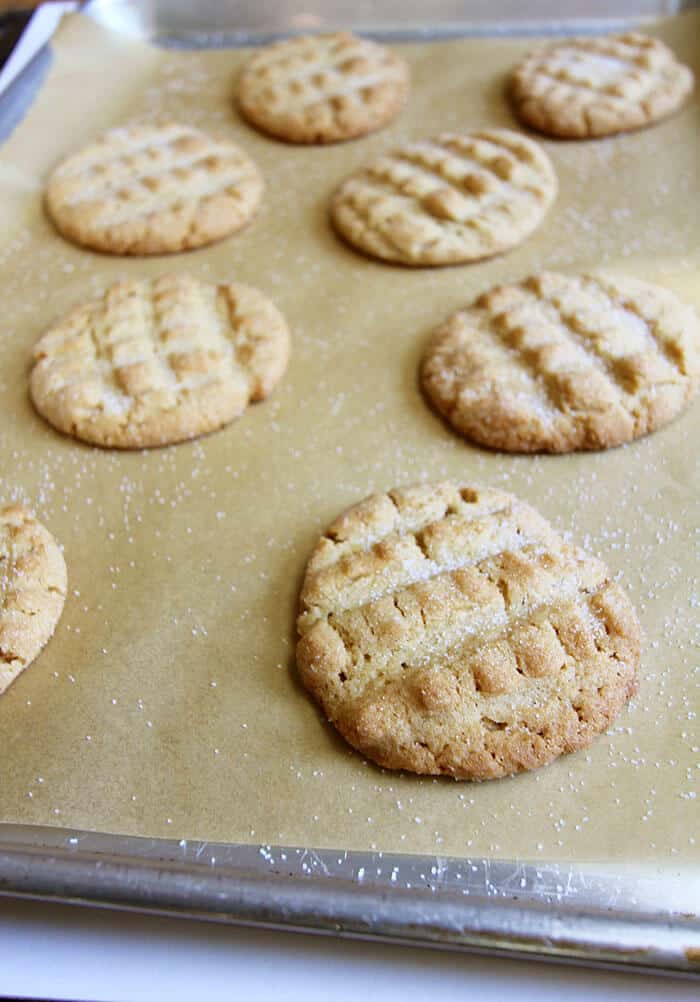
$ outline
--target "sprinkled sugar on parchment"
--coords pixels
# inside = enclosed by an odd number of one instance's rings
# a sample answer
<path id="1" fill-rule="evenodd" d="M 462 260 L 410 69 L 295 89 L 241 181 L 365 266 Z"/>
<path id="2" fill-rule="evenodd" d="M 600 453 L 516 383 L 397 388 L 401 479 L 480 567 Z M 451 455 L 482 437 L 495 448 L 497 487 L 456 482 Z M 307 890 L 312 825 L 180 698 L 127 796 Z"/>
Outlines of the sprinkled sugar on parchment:
<path id="1" fill-rule="evenodd" d="M 525 41 L 466 41 L 401 47 L 413 70 L 413 93 L 407 110 L 388 130 L 352 144 L 320 149 L 290 148 L 258 135 L 238 118 L 230 103 L 234 79 L 246 52 L 161 52 L 118 38 L 75 16 L 60 29 L 51 73 L 27 119 L 0 152 L 2 319 L 0 333 L 0 502 L 28 502 L 65 547 L 71 585 L 63 619 L 49 648 L 0 700 L 1 820 L 186 838 L 523 858 L 698 861 L 696 792 L 700 789 L 697 626 L 700 601 L 697 555 L 699 405 L 653 437 L 605 454 L 531 458 L 487 453 L 458 440 L 425 405 L 417 387 L 417 364 L 432 326 L 496 281 L 513 281 L 542 267 L 573 271 L 604 266 L 666 284 L 700 307 L 699 166 L 699 96 L 677 117 L 647 131 L 611 140 L 576 144 L 544 142 L 560 177 L 561 193 L 547 221 L 534 237 L 505 257 L 469 267 L 411 272 L 366 260 L 335 239 L 325 216 L 330 193 L 346 174 L 395 141 L 462 127 L 515 125 L 502 93 L 506 72 L 532 43 Z M 638 696 L 611 732 L 582 753 L 513 780 L 473 785 L 383 773 L 351 751 L 320 718 L 298 683 L 294 663 L 296 599 L 306 560 L 319 533 L 339 511 L 372 491 L 443 476 L 457 476 L 516 492 L 611 566 L 636 602 L 648 638 Z M 31 409 L 25 387 L 31 347 L 49 322 L 122 276 L 155 275 L 171 270 L 258 285 L 284 311 L 293 333 L 292 363 L 277 393 L 227 429 L 207 439 L 147 454 L 100 452 L 56 435 Z M 62 242 L 41 213 L 40 189 L 53 163 L 102 130 L 125 121 L 152 122 L 179 119 L 239 142 L 259 164 L 268 184 L 263 206 L 249 229 L 217 246 L 181 256 L 143 261 L 102 257 Z M 658 33 L 698 73 L 697 14 L 660 26 Z M 130 70 L 118 82 L 102 68 L 127 62 Z"/>

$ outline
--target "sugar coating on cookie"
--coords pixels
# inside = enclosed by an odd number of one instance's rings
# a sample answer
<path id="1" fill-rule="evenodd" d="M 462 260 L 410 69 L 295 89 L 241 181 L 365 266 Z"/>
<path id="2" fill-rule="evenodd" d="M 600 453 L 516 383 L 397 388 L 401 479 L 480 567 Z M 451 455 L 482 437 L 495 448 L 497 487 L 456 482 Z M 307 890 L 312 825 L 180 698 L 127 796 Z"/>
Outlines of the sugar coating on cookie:
<path id="1" fill-rule="evenodd" d="M 49 531 L 19 504 L 0 508 L 0 694 L 4 691 L 37 656 L 52 635 L 63 610 L 67 588 L 66 566 L 60 548 Z"/>
<path id="2" fill-rule="evenodd" d="M 431 339 L 422 362 L 421 381 L 428 398 L 454 428 L 468 438 L 487 447 L 516 452 L 562 452 L 613 447 L 657 430 L 678 415 L 697 393 L 700 377 L 700 322 L 695 311 L 668 290 L 636 279 L 594 275 L 569 276 L 544 272 L 518 284 L 493 288 L 439 327 Z"/>
<path id="3" fill-rule="evenodd" d="M 343 513 L 320 540 L 309 561 L 301 595 L 297 660 L 303 683 L 320 704 L 327 717 L 353 746 L 382 766 L 427 774 L 447 774 L 460 779 L 491 779 L 542 766 L 560 755 L 583 748 L 611 724 L 634 692 L 641 642 L 640 628 L 632 604 L 601 561 L 566 543 L 532 507 L 501 491 L 446 482 L 399 489 L 371 497 Z"/>
<path id="4" fill-rule="evenodd" d="M 103 252 L 127 255 L 145 255 L 176 252 L 195 248 L 217 241 L 239 230 L 252 218 L 262 198 L 263 180 L 256 166 L 244 151 L 231 142 L 214 139 L 197 129 L 179 124 L 141 125 L 116 128 L 61 163 L 50 176 L 46 192 L 46 209 L 61 234 L 72 242 Z"/>
<path id="5" fill-rule="evenodd" d="M 689 68 L 677 61 L 675 54 L 662 42 L 638 32 L 598 38 L 578 38 L 550 45 L 529 55 L 512 73 L 510 90 L 516 112 L 521 121 L 542 132 L 556 137 L 581 139 L 599 137 L 636 129 L 652 124 L 678 110 L 693 89 L 693 74 Z"/>
<path id="6" fill-rule="evenodd" d="M 240 284 L 210 284 L 182 274 L 150 280 L 124 281 L 109 288 L 101 297 L 75 309 L 46 332 L 35 347 L 30 382 L 31 397 L 38 412 L 58 430 L 92 444 L 122 448 L 157 446 L 188 439 L 218 429 L 242 413 L 250 402 L 266 398 L 283 375 L 289 357 L 289 334 L 286 322 L 275 306 L 259 290 Z"/>
<path id="7" fill-rule="evenodd" d="M 414 266 L 445 265 L 479 260 L 512 248 L 530 235 L 543 220 L 557 193 L 557 179 L 549 158 L 538 144 L 516 132 L 498 129 L 479 129 L 462 134 L 444 133 L 436 138 L 404 143 L 349 177 L 334 194 L 330 214 L 336 231 L 353 246 L 366 254 L 388 261 Z"/>
<path id="8" fill-rule="evenodd" d="M 287 142 L 312 144 L 333 143 L 358 137 L 380 128 L 397 115 L 405 103 L 409 89 L 409 73 L 406 63 L 389 49 L 346 32 L 297 37 L 266 46 L 254 55 L 244 69 L 239 80 L 237 98 L 241 113 L 258 129 Z"/>

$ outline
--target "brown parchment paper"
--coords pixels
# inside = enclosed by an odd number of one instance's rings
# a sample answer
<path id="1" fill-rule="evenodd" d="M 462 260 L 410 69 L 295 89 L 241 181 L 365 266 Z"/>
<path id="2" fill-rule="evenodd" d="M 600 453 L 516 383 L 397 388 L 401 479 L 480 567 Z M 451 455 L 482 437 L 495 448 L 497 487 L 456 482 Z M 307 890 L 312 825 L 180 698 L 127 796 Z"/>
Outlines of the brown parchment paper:
<path id="1" fill-rule="evenodd" d="M 416 366 L 431 327 L 486 287 L 545 267 L 573 270 L 604 265 L 664 283 L 700 306 L 700 105 L 697 97 L 678 116 L 648 131 L 593 143 L 544 142 L 561 180 L 557 203 L 536 236 L 506 256 L 474 266 L 412 271 L 368 261 L 336 240 L 327 223 L 328 196 L 344 175 L 396 139 L 482 125 L 515 126 L 503 93 L 505 74 L 532 40 L 473 40 L 402 46 L 414 77 L 411 103 L 391 128 L 360 141 L 328 148 L 292 148 L 260 136 L 240 120 L 230 101 L 245 51 L 163 51 L 117 36 L 78 15 L 66 18 L 55 40 L 52 68 L 32 109 L 0 152 L 0 503 L 20 499 L 33 508 L 64 545 L 71 591 L 55 637 L 40 657 L 0 699 L 0 820 L 154 836 L 502 857 L 692 863 L 698 859 L 697 609 L 698 447 L 700 404 L 651 438 L 605 453 L 550 458 L 490 454 L 456 438 L 426 406 L 417 388 Z M 586 751 L 533 774 L 477 786 L 382 772 L 351 751 L 323 720 L 298 683 L 294 666 L 295 606 L 305 562 L 319 534 L 337 513 L 374 490 L 450 475 L 515 491 L 611 565 L 638 605 L 648 638 L 638 697 L 612 730 Z M 155 275 L 168 270 L 257 284 L 285 311 L 293 333 L 293 359 L 280 391 L 224 431 L 197 442 L 147 453 L 122 454 L 85 447 L 52 431 L 30 408 L 26 378 L 31 346 L 52 319 L 122 276 Z M 128 121 L 173 118 L 238 140 L 260 165 L 268 184 L 263 208 L 248 230 L 211 248 L 167 258 L 130 260 L 97 255 L 63 242 L 42 214 L 41 191 L 52 164 L 105 128 Z M 700 18 L 692 14 L 662 23 L 654 30 L 700 73 Z"/>

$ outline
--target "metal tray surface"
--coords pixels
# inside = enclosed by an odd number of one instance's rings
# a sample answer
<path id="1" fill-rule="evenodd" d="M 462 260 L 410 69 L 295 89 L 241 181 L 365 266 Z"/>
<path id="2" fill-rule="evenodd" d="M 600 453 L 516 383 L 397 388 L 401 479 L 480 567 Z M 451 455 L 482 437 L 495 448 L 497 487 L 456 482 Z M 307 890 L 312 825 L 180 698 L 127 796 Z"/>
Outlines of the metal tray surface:
<path id="1" fill-rule="evenodd" d="M 0 823 L 0 894 L 261 926 L 652 972 L 700 976 L 700 880 L 697 870 L 513 862 L 479 858 L 457 858 L 154 839 Z M 459 36 L 599 32 L 633 26 L 650 17 L 671 14 L 698 4 L 652 0 L 613 5 L 603 2 L 524 5 L 513 2 L 500 3 L 496 21 L 493 2 L 464 3 L 454 0 L 430 5 L 430 23 L 425 22 L 425 5 L 417 0 L 390 0 L 377 6 L 368 0 L 305 3 L 303 14 L 289 4 L 208 0 L 195 5 L 175 0 L 89 0 L 84 9 L 104 25 L 163 44 L 192 47 L 244 45 L 295 32 L 349 26 L 378 37 L 415 40 Z M 4 138 L 25 113 L 43 80 L 51 55 L 46 49 L 30 63 L 0 99 L 0 138 Z"/>
<path id="2" fill-rule="evenodd" d="M 57 829 L 2 825 L 0 829 L 0 894 L 208 920 L 503 955 L 690 976 L 700 976 L 700 923 L 692 913 L 700 890 L 697 879 L 682 872 L 663 875 L 663 885 L 676 901 L 673 912 L 659 906 L 660 875 L 651 868 L 629 872 L 543 863 L 539 865 L 503 861 L 210 843 L 124 837 Z"/>
<path id="3" fill-rule="evenodd" d="M 423 0 L 384 0 L 380 4 L 369 0 L 312 0 L 301 5 L 265 0 L 202 0 L 194 5 L 183 0 L 88 0 L 85 10 L 109 28 L 134 34 L 160 44 L 199 47 L 256 44 L 288 34 L 351 27 L 357 31 L 387 40 L 404 41 L 458 37 L 599 33 L 623 29 L 655 17 L 671 15 L 696 5 L 693 0 L 640 0 L 611 4 L 601 0 L 542 0 L 524 4 L 514 0 L 439 0 L 431 3 L 428 15 Z"/>

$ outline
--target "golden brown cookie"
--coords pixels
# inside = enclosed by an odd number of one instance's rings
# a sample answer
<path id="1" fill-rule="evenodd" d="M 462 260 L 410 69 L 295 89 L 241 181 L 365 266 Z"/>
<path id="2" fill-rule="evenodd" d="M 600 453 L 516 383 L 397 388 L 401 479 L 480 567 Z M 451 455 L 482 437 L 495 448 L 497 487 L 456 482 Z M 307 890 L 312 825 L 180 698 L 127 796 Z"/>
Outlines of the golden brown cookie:
<path id="1" fill-rule="evenodd" d="M 514 71 L 511 80 L 511 95 L 517 115 L 526 124 L 546 134 L 558 137 L 580 139 L 600 137 L 647 126 L 675 112 L 683 103 L 693 88 L 693 75 L 690 69 L 677 61 L 672 51 L 662 41 L 637 33 L 612 36 L 572 39 L 547 46 L 531 54 Z"/>
<path id="2" fill-rule="evenodd" d="M 445 133 L 434 139 L 405 143 L 349 177 L 338 189 L 332 201 L 331 218 L 336 231 L 359 251 L 384 260 L 415 266 L 455 264 L 479 260 L 507 250 L 522 242 L 542 221 L 557 192 L 557 180 L 547 155 L 536 143 L 517 133 L 499 129 L 478 129 L 463 134 Z"/>
<path id="3" fill-rule="evenodd" d="M 635 690 L 642 634 L 632 605 L 603 563 L 566 543 L 534 509 L 504 492 L 445 481 L 377 494 L 343 513 L 320 540 L 309 561 L 301 596 L 297 658 L 302 680 L 333 724 L 352 745 L 381 766 L 466 779 L 491 779 L 538 767 L 563 754 L 581 749 L 612 723 Z"/>
<path id="4" fill-rule="evenodd" d="M 149 280 L 121 282 L 109 288 L 102 297 L 76 309 L 46 332 L 35 347 L 30 382 L 31 397 L 37 410 L 58 430 L 92 444 L 122 448 L 139 448 L 177 442 L 215 430 L 239 416 L 251 402 L 266 398 L 283 375 L 289 355 L 289 334 L 285 320 L 273 304 L 258 290 L 239 284 L 209 284 L 188 276 L 178 275 Z"/>
<path id="5" fill-rule="evenodd" d="M 243 70 L 238 85 L 238 103 L 241 111 L 251 124 L 266 133 L 292 143 L 319 144 L 348 140 L 379 129 L 397 115 L 405 103 L 409 89 L 409 73 L 405 62 L 387 48 L 345 32 L 296 37 L 267 46 L 256 53 Z"/>
<path id="6" fill-rule="evenodd" d="M 242 228 L 253 216 L 263 195 L 262 177 L 252 160 L 234 143 L 211 138 L 199 130 L 184 125 L 170 124 L 158 126 L 133 126 L 114 129 L 59 165 L 50 176 L 46 193 L 46 207 L 61 235 L 76 243 L 100 251 L 117 254 L 142 255 L 176 252 L 196 248 L 221 239 Z"/>
<path id="7" fill-rule="evenodd" d="M 52 635 L 63 610 L 67 587 L 67 572 L 62 554 L 52 535 L 19 504 L 0 508 L 0 694 L 4 691 L 37 656 Z"/>
<path id="8" fill-rule="evenodd" d="M 700 379 L 700 325 L 696 312 L 667 290 L 635 279 L 597 275 L 571 276 L 545 272 L 515 285 L 494 288 L 477 299 L 472 306 L 454 315 L 435 332 L 422 361 L 421 382 L 430 401 L 457 431 L 481 445 L 513 452 L 562 452 L 613 447 L 649 433 L 669 422 L 684 409 L 697 392 Z"/>

